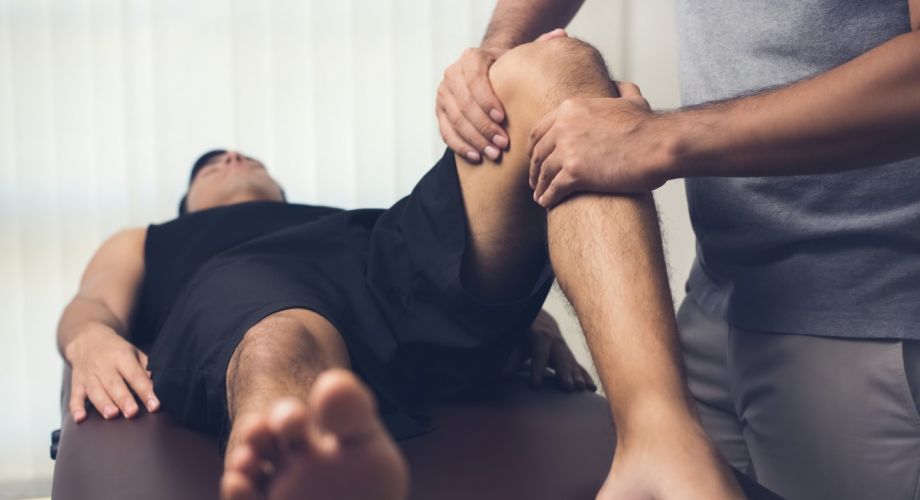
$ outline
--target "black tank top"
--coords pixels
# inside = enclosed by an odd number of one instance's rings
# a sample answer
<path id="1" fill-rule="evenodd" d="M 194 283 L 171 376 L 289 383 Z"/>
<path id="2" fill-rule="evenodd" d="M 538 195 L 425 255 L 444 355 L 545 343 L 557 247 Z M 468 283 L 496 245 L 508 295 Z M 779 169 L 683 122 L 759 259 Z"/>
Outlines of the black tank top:
<path id="1" fill-rule="evenodd" d="M 154 341 L 181 290 L 198 269 L 212 258 L 225 251 L 246 242 L 292 226 L 312 222 L 342 210 L 334 208 L 275 202 L 247 202 L 194 212 L 162 224 L 151 224 L 147 230 L 144 254 L 145 262 L 145 274 L 130 334 L 134 344 L 146 350 Z"/>

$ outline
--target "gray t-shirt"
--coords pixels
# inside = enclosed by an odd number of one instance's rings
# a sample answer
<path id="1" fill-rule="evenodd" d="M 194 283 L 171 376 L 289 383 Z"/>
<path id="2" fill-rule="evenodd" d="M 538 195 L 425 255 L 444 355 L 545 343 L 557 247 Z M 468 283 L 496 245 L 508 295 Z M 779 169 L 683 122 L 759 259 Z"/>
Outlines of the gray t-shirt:
<path id="1" fill-rule="evenodd" d="M 688 283 L 688 291 L 703 307 L 726 318 L 735 327 L 752 330 L 839 337 L 920 339 L 920 157 L 888 165 L 830 175 L 759 178 L 688 178 L 686 185 L 691 218 L 697 237 L 697 258 Z M 689 105 L 740 96 L 769 87 L 790 83 L 836 67 L 900 34 L 910 31 L 908 0 L 677 0 L 681 83 L 684 105 Z"/>

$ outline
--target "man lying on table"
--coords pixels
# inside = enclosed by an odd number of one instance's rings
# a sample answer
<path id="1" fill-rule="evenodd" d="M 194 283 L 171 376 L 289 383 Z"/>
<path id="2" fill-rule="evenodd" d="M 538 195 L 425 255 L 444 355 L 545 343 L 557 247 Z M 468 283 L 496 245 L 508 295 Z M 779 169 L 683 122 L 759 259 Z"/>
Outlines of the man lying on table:
<path id="1" fill-rule="evenodd" d="M 572 356 L 549 317 L 539 312 L 555 275 L 579 317 L 610 401 L 620 444 L 601 497 L 647 489 L 651 478 L 629 472 L 696 462 L 698 469 L 675 474 L 699 490 L 740 495 L 730 472 L 703 433 L 682 380 L 677 356 L 675 324 L 652 197 L 579 194 L 547 211 L 535 203 L 528 182 L 527 136 L 538 118 L 567 98 L 617 95 L 598 51 L 574 38 L 549 38 L 511 50 L 492 66 L 489 78 L 504 103 L 512 145 L 499 162 L 473 165 L 450 151 L 420 180 L 411 194 L 388 209 L 348 210 L 286 203 L 281 189 L 259 162 L 234 152 L 214 151 L 196 161 L 181 217 L 167 223 L 117 233 L 101 247 L 88 266 L 78 294 L 64 312 L 59 329 L 59 348 L 74 370 L 70 413 L 78 423 L 86 418 L 85 398 L 107 418 L 137 415 L 136 394 L 151 412 L 161 406 L 186 426 L 219 434 L 226 442 L 225 471 L 220 489 L 224 498 L 273 498 L 402 499 L 408 494 L 406 465 L 377 415 L 375 398 L 385 410 L 411 406 L 496 380 L 529 326 L 534 335 L 534 381 L 549 364 L 567 389 L 593 388 L 593 381 Z M 625 99 L 645 102 L 626 86 Z"/>

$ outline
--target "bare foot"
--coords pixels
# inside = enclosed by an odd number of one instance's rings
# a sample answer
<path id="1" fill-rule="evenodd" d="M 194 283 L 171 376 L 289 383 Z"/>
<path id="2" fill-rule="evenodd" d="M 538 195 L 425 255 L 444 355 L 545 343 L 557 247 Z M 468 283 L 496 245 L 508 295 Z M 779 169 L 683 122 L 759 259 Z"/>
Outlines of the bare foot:
<path id="1" fill-rule="evenodd" d="M 371 394 L 350 372 L 336 369 L 325 372 L 317 378 L 306 404 L 294 398 L 279 401 L 264 414 L 245 417 L 234 428 L 221 485 L 221 497 L 229 500 L 266 498 L 272 500 L 297 499 L 374 500 L 402 500 L 408 496 L 408 468 L 402 456 L 378 419 Z"/>

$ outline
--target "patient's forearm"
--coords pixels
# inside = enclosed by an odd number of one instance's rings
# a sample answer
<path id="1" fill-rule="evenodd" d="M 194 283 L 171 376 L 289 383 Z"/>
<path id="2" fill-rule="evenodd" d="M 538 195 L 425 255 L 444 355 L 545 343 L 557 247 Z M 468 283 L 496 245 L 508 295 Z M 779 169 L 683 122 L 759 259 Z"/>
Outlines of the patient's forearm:
<path id="1" fill-rule="evenodd" d="M 499 0 L 495 8 L 485 36 L 482 43 L 482 48 L 491 48 L 508 49 L 526 42 L 532 41 L 540 35 L 553 29 L 566 26 L 581 6 L 584 0 Z"/>
<path id="2" fill-rule="evenodd" d="M 59 322 L 57 338 L 58 348 L 63 357 L 69 361 L 67 349 L 77 337 L 84 333 L 102 328 L 109 329 L 121 336 L 127 338 L 127 324 L 110 310 L 106 304 L 99 300 L 77 296 L 66 307 Z"/>

